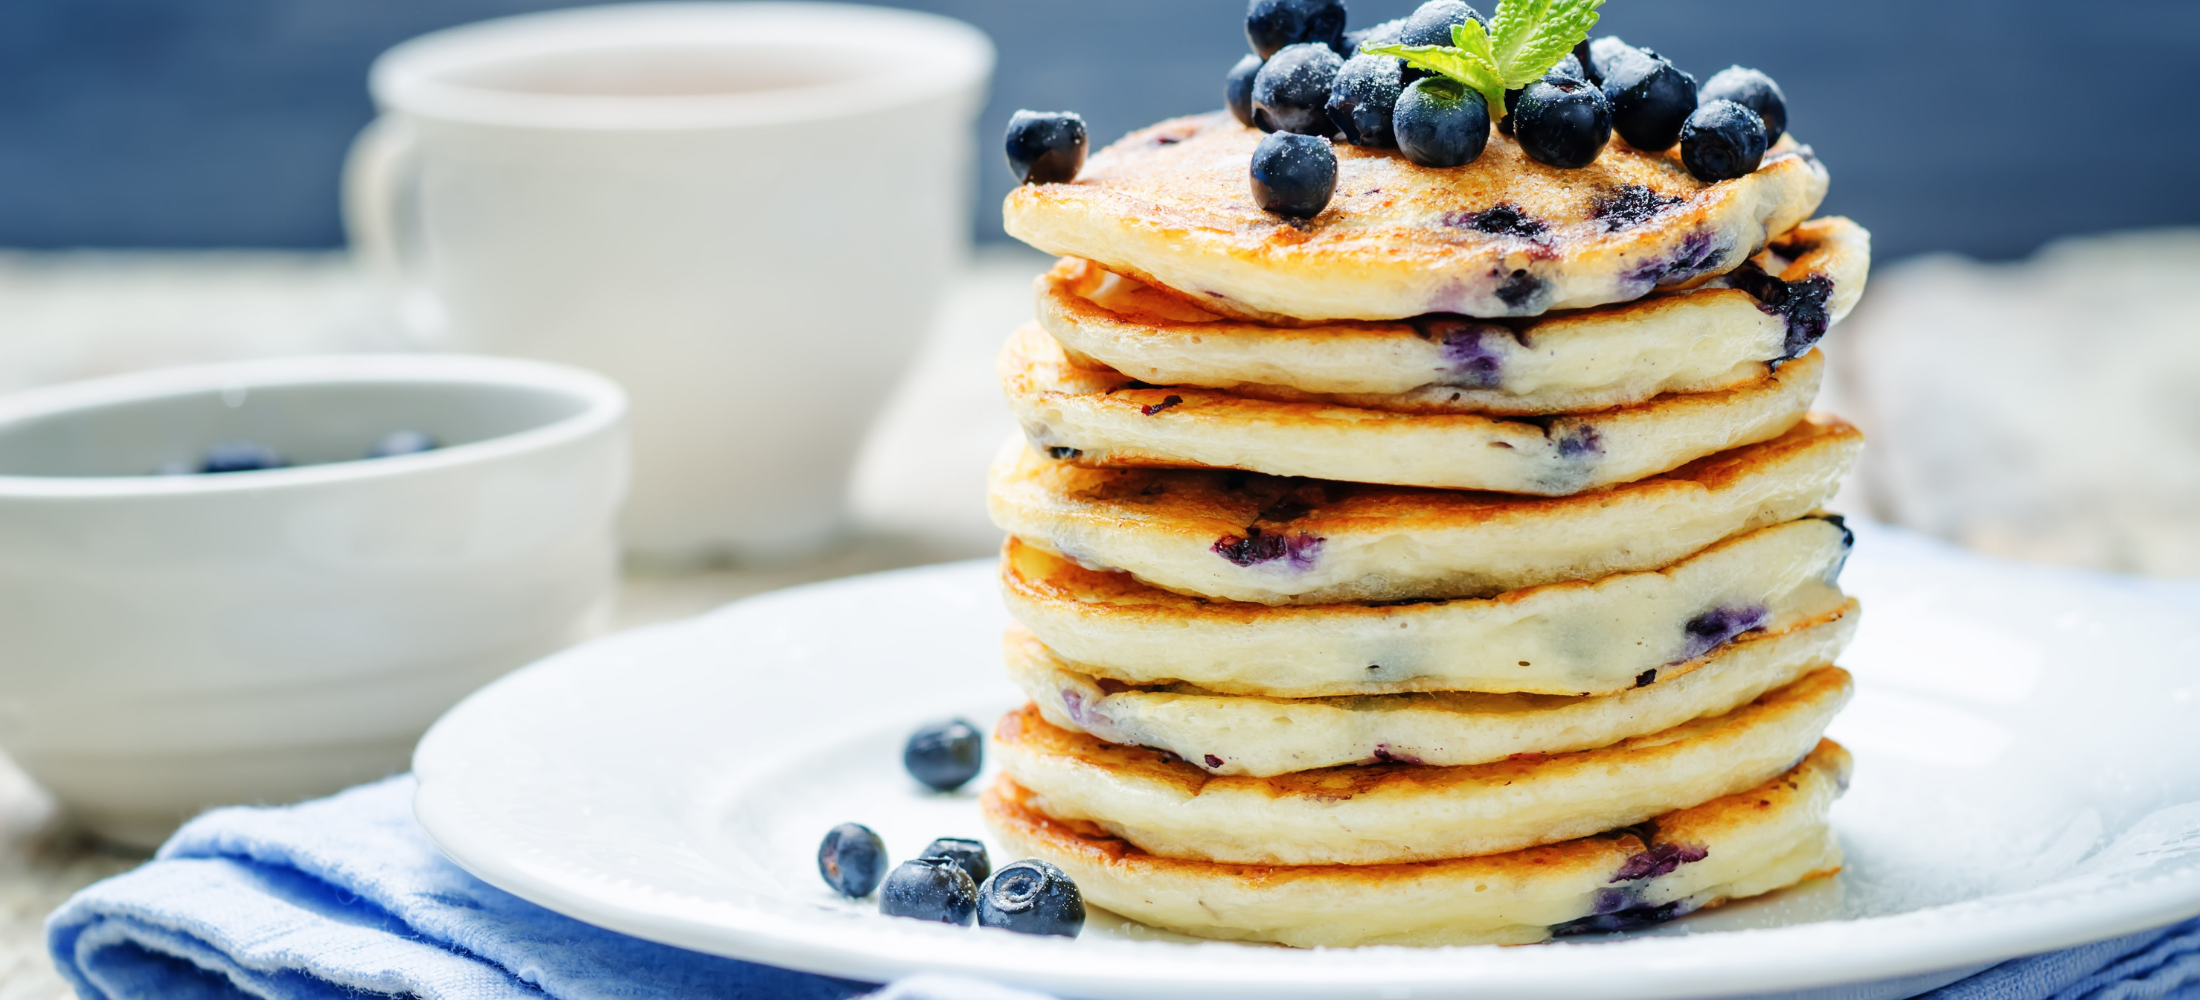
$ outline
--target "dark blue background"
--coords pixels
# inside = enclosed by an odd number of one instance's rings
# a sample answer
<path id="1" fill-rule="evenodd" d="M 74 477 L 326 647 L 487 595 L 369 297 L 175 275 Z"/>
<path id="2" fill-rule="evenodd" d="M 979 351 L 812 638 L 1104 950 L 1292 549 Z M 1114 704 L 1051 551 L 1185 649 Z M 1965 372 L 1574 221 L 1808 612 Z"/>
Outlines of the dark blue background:
<path id="1" fill-rule="evenodd" d="M 2191 81 L 2200 50 L 2200 4 L 2187 0 L 2115 0 L 2053 5 L 2035 0 L 1858 0 L 1833 4 L 1766 0 L 1610 0 L 1602 29 L 1661 50 L 1701 78 L 1735 61 L 1773 73 L 1789 94 L 1792 131 L 1815 145 L 1835 175 L 1828 209 L 1855 216 L 1873 229 L 1883 258 L 1945 248 L 1991 257 L 2017 256 L 2058 235 L 2125 227 L 2200 223 Z M 348 141 L 372 114 L 362 80 L 373 55 L 403 38 L 450 24 L 566 4 L 533 0 L 8 0 L 0 5 L 0 246 L 330 246 L 341 242 L 335 182 Z M 1009 112 L 1018 107 L 1082 111 L 1100 142 L 1161 117 L 1219 106 L 1220 76 L 1244 50 L 1238 0 L 920 0 L 898 4 L 962 17 L 992 33 L 1002 52 L 994 99 L 981 126 L 987 172 L 977 225 L 981 237 L 1000 238 L 994 204 L 1009 182 L 993 146 Z M 1408 12 L 1415 0 L 1356 0 L 1355 25 Z M 893 155 L 852 144 L 813 155 Z"/>

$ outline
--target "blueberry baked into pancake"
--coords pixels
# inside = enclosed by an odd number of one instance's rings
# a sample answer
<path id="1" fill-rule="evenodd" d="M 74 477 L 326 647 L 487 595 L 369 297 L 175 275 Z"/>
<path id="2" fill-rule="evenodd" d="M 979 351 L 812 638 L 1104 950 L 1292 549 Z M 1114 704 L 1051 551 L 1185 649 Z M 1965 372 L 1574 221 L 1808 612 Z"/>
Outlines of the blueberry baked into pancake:
<path id="1" fill-rule="evenodd" d="M 1662 394 L 1722 391 L 1755 382 L 1811 350 L 1831 324 L 1845 317 L 1861 295 L 1869 262 L 1869 236 L 1849 219 L 1831 218 L 1808 221 L 1780 237 L 1746 266 L 1690 291 L 1653 296 L 1602 309 L 1554 313 L 1531 319 L 1488 320 L 1441 313 L 1388 322 L 1348 321 L 1284 328 L 1232 320 L 1081 259 L 1066 259 L 1038 281 L 1038 320 L 1075 366 L 1116 371 L 1151 385 L 1193 385 L 1276 401 L 1325 403 L 1397 412 L 1515 414 L 1585 413 L 1643 402 Z"/>
<path id="2" fill-rule="evenodd" d="M 1654 50 L 1593 33 L 1602 0 L 1506 0 L 1486 15 L 1461 0 L 1433 0 L 1399 21 L 1354 26 L 1341 0 L 1252 0 L 1245 58 L 1224 77 L 1225 110 L 1158 123 L 1086 157 L 1087 130 L 1071 112 L 1018 112 L 1006 142 L 1020 185 L 1003 207 L 1010 233 L 1063 259 L 1036 283 L 1035 322 L 1011 334 L 997 367 L 1022 433 L 1004 447 L 988 478 L 989 511 L 1002 529 L 1007 673 L 1031 698 L 992 731 L 1001 772 L 981 802 L 995 841 L 1075 883 L 1088 903 L 1183 934 L 1301 946 L 1511 944 L 1632 930 L 1839 872 L 1843 859 L 1827 810 L 1849 784 L 1849 755 L 1821 735 L 1852 689 L 1837 661 L 1863 614 L 1839 581 L 1855 537 L 1827 505 L 1863 444 L 1853 426 L 1811 409 L 1824 362 L 1815 345 L 1855 305 L 1869 275 L 1870 235 L 1848 218 L 1812 218 L 1830 182 L 1825 166 L 1788 129 L 1786 98 L 1765 73 L 1735 65 L 1701 81 Z"/>

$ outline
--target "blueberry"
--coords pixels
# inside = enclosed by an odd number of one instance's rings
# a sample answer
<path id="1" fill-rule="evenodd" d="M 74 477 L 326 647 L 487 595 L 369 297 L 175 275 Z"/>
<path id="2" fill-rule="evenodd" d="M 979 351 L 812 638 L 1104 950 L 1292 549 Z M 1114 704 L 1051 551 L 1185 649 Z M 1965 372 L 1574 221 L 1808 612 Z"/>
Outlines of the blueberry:
<path id="1" fill-rule="evenodd" d="M 1334 48 L 1342 44 L 1348 12 L 1341 0 L 1250 0 L 1246 16 L 1246 35 L 1253 51 L 1263 59 L 1272 58 L 1278 51 L 1295 44 L 1314 43 Z"/>
<path id="2" fill-rule="evenodd" d="M 1481 23 L 1486 30 L 1488 22 L 1475 8 L 1460 0 L 1428 0 L 1405 19 L 1399 37 L 1399 44 L 1410 46 L 1450 46 L 1454 44 L 1453 28 L 1472 20 Z"/>
<path id="3" fill-rule="evenodd" d="M 939 838 L 932 842 L 918 854 L 918 858 L 944 858 L 957 863 L 977 882 L 984 882 L 991 873 L 990 859 L 984 846 L 978 840 L 959 838 Z"/>
<path id="4" fill-rule="evenodd" d="M 1661 151 L 1671 148 L 1678 139 L 1682 125 L 1697 106 L 1696 80 L 1650 50 L 1621 48 L 1604 60 L 1601 75 L 1603 92 L 1610 105 L 1613 127 L 1631 146 L 1644 151 Z"/>
<path id="5" fill-rule="evenodd" d="M 956 719 L 925 725 L 912 734 L 905 747 L 903 761 L 908 772 L 919 781 L 938 791 L 952 791 L 967 783 L 979 773 L 982 763 L 983 741 L 978 731 L 967 721 Z"/>
<path id="6" fill-rule="evenodd" d="M 1453 46 L 1452 28 L 1472 20 L 1482 23 L 1486 30 L 1488 22 L 1476 9 L 1460 0 L 1429 0 L 1404 19 L 1396 43 L 1403 45 Z M 1425 70 L 1407 68 L 1403 73 L 1405 83 L 1434 75 Z"/>
<path id="7" fill-rule="evenodd" d="M 1577 45 L 1575 52 L 1581 60 L 1588 81 L 1601 86 L 1613 60 L 1625 56 L 1635 54 L 1639 51 L 1616 36 L 1606 36 Z"/>
<path id="8" fill-rule="evenodd" d="M 1361 54 L 1347 59 L 1333 79 L 1326 108 L 1329 119 L 1349 142 L 1363 146 L 1390 147 L 1395 145 L 1392 127 L 1393 114 L 1403 88 L 1402 62 L 1395 57 Z"/>
<path id="9" fill-rule="evenodd" d="M 1406 19 L 1397 18 L 1364 28 L 1347 32 L 1343 37 L 1341 54 L 1348 59 L 1368 46 L 1398 44 Z"/>
<path id="10" fill-rule="evenodd" d="M 1593 63 L 1592 44 L 1587 38 L 1575 45 L 1571 54 L 1580 70 L 1582 79 L 1587 82 L 1601 86 L 1601 76 Z"/>
<path id="11" fill-rule="evenodd" d="M 1331 135 L 1335 131 L 1326 110 L 1332 80 L 1344 61 L 1326 45 L 1300 44 L 1287 47 L 1269 59 L 1256 74 L 1252 90 L 1253 121 L 1256 126 L 1267 132 L 1279 131 L 1322 136 Z"/>
<path id="12" fill-rule="evenodd" d="M 1705 104 L 1688 117 L 1680 132 L 1681 159 L 1688 172 L 1700 180 L 1712 182 L 1742 177 L 1756 170 L 1761 163 L 1766 149 L 1766 132 L 1763 120 L 1749 108 L 1730 100 L 1717 100 Z"/>
<path id="13" fill-rule="evenodd" d="M 1255 202 L 1265 211 L 1293 218 L 1312 218 L 1326 207 L 1334 193 L 1337 174 L 1337 161 L 1329 141 L 1323 137 L 1280 132 L 1265 137 L 1254 152 L 1250 164 L 1250 186 Z"/>
<path id="14" fill-rule="evenodd" d="M 902 862 L 886 877 L 880 891 L 880 914 L 966 926 L 971 925 L 977 904 L 977 884 L 959 864 L 947 858 L 922 858 Z"/>
<path id="15" fill-rule="evenodd" d="M 231 441 L 217 444 L 207 449 L 197 470 L 201 473 L 212 474 L 268 470 L 286 467 L 287 463 L 278 453 L 264 446 L 246 441 Z"/>
<path id="16" fill-rule="evenodd" d="M 1576 81 L 1587 82 L 1588 78 L 1575 55 L 1570 53 L 1545 73 L 1543 79 L 1563 78 Z M 1513 135 L 1512 117 L 1517 108 L 1519 99 L 1524 89 L 1510 89 L 1505 92 L 1505 115 L 1497 124 L 1498 131 L 1507 135 Z"/>
<path id="17" fill-rule="evenodd" d="M 1411 162 L 1428 167 L 1453 167 L 1470 163 L 1480 156 L 1487 143 L 1491 125 L 1485 98 L 1478 92 L 1449 79 L 1432 77 L 1414 81 L 1398 100 L 1393 126 L 1398 147 Z"/>
<path id="18" fill-rule="evenodd" d="M 1010 168 L 1021 183 L 1065 183 L 1073 180 L 1083 165 L 1088 146 L 1088 133 L 1084 121 L 1075 113 L 1019 110 L 1011 117 L 1006 136 L 1006 150 Z"/>
<path id="19" fill-rule="evenodd" d="M 1602 91 L 1592 85 L 1564 78 L 1546 78 L 1525 88 L 1518 104 L 1514 129 L 1522 150 L 1532 159 L 1559 168 L 1579 168 L 1592 163 L 1611 136 L 1611 113 Z"/>
<path id="20" fill-rule="evenodd" d="M 980 926 L 1004 929 L 1019 933 L 1077 937 L 1087 916 L 1081 894 L 1072 880 L 1056 866 L 1042 860 L 1028 859 L 1004 867 L 978 889 L 977 920 Z"/>
<path id="21" fill-rule="evenodd" d="M 1705 82 L 1699 90 L 1699 98 L 1706 103 L 1717 100 L 1731 100 L 1757 113 L 1764 123 L 1767 147 L 1777 143 L 1785 133 L 1787 123 L 1784 94 L 1775 81 L 1758 70 L 1736 66 L 1720 71 Z"/>
<path id="22" fill-rule="evenodd" d="M 854 898 L 868 895 L 877 887 L 885 872 L 886 852 L 882 841 L 870 828 L 854 823 L 843 823 L 831 829 L 821 842 L 818 853 L 818 868 L 826 883 L 842 895 Z"/>
<path id="23" fill-rule="evenodd" d="M 1252 87 L 1254 79 L 1264 62 L 1258 56 L 1248 55 L 1243 57 L 1229 72 L 1225 80 L 1225 95 L 1226 105 L 1234 117 L 1243 124 L 1249 126 L 1254 124 L 1252 112 Z"/>
<path id="24" fill-rule="evenodd" d="M 389 433 L 378 439 L 365 455 L 370 459 L 384 458 L 438 450 L 440 444 L 435 438 L 422 432 L 409 430 L 402 430 Z"/>

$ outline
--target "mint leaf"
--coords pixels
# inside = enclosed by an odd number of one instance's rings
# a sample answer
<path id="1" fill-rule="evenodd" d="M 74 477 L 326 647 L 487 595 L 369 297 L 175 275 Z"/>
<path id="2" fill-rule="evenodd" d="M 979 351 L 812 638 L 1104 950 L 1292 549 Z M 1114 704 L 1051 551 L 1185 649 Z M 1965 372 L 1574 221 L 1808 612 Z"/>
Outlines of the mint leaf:
<path id="1" fill-rule="evenodd" d="M 1492 40 L 1479 21 L 1470 19 L 1463 24 L 1452 27 L 1452 33 L 1454 46 L 1475 55 L 1494 69 L 1499 63 L 1493 49 Z"/>
<path id="2" fill-rule="evenodd" d="M 1474 50 L 1453 46 L 1416 46 L 1386 45 L 1365 47 L 1362 52 L 1398 57 L 1409 66 L 1449 78 L 1481 93 L 1492 109 L 1502 109 L 1504 88 L 1498 68 Z"/>
<path id="3" fill-rule="evenodd" d="M 1444 76 L 1482 93 L 1494 118 L 1504 115 L 1504 92 L 1523 87 L 1539 79 L 1588 35 L 1600 18 L 1597 12 L 1606 0 L 1501 0 L 1487 30 L 1473 19 L 1453 28 L 1453 46 L 1368 46 L 1362 52 L 1397 57 L 1412 67 Z"/>
<path id="4" fill-rule="evenodd" d="M 1492 63 L 1499 69 L 1508 89 L 1521 88 L 1540 78 L 1585 38 L 1599 20 L 1598 10 L 1605 0 L 1507 0 L 1499 5 L 1492 19 Z"/>

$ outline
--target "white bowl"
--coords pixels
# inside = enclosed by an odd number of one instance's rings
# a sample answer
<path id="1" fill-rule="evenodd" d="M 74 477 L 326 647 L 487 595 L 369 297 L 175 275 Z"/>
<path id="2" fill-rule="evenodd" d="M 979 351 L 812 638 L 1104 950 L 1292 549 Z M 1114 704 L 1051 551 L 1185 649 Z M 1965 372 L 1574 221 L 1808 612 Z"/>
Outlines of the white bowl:
<path id="1" fill-rule="evenodd" d="M 394 355 L 307 358 L 214 365 L 99 380 L 0 397 L 0 745 L 97 834 L 128 845 L 156 845 L 182 819 L 211 804 L 297 800 L 405 769 L 415 740 L 441 712 L 486 681 L 600 630 L 616 591 L 617 543 L 613 523 L 627 484 L 626 399 L 614 382 L 583 371 L 535 362 L 460 356 Z M 211 475 L 154 475 L 161 467 L 194 462 L 208 445 L 240 438 L 273 447 L 297 467 Z M 445 447 L 413 455 L 356 461 L 383 433 L 425 431 Z"/>

